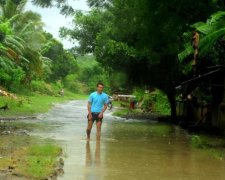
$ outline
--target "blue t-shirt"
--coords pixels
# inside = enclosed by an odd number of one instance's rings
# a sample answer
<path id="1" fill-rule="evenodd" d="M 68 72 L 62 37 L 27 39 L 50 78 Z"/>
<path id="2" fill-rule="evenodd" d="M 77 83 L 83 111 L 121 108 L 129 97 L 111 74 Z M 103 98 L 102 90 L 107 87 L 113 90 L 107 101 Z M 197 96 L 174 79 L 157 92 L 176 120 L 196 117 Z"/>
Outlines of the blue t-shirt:
<path id="1" fill-rule="evenodd" d="M 108 96 L 107 94 L 103 92 L 100 95 L 98 92 L 94 92 L 92 93 L 91 93 L 88 100 L 91 104 L 91 112 L 96 112 L 98 113 L 102 111 L 104 105 L 108 103 Z"/>

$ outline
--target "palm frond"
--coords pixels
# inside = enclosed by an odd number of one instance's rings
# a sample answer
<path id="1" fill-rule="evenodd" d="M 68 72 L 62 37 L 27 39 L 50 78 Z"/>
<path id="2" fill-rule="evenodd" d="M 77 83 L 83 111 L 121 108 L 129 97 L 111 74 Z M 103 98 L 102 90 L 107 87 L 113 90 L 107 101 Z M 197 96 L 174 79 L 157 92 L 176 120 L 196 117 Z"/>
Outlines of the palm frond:
<path id="1" fill-rule="evenodd" d="M 16 10 L 17 5 L 11 0 L 7 0 L 4 5 L 3 8 L 3 16 L 8 19 L 9 19 L 15 15 L 16 13 L 17 15 Z"/>
<path id="2" fill-rule="evenodd" d="M 51 61 L 53 60 L 47 57 L 41 56 L 41 60 L 44 61 L 52 62 Z"/>
<path id="3" fill-rule="evenodd" d="M 14 58 L 12 54 L 16 54 L 12 49 L 7 47 L 7 49 L 4 45 L 1 49 L 0 47 L 0 53 L 1 57 L 5 57 L 10 59 L 13 60 L 14 60 Z M 8 53 L 11 51 L 13 53 Z"/>
<path id="4" fill-rule="evenodd" d="M 225 11 L 219 11 L 215 13 L 210 16 L 210 19 L 207 20 L 207 24 L 213 25 L 211 24 L 218 22 L 218 20 L 219 20 L 223 17 L 225 16 Z"/>
<path id="5" fill-rule="evenodd" d="M 6 57 L 1 57 L 0 55 L 0 66 L 3 70 L 4 68 L 4 71 L 8 72 L 12 71 L 12 70 L 15 66 L 15 65 L 11 60 Z"/>
<path id="6" fill-rule="evenodd" d="M 31 28 L 33 26 L 33 22 L 28 22 L 30 23 L 26 24 L 20 32 L 21 36 L 22 35 L 30 30 L 30 26 Z"/>
<path id="7" fill-rule="evenodd" d="M 18 55 L 22 55 L 23 53 L 21 49 L 17 46 L 11 43 L 7 42 L 5 42 L 5 45 L 8 47 L 14 52 Z"/>
<path id="8" fill-rule="evenodd" d="M 21 0 L 19 4 L 16 9 L 16 12 L 19 14 L 23 12 L 27 3 L 27 0 Z"/>
<path id="9" fill-rule="evenodd" d="M 6 36 L 5 42 L 9 45 L 11 46 L 15 46 L 21 50 L 19 51 L 23 51 L 24 49 L 24 47 L 23 43 L 22 43 L 16 39 L 14 38 L 12 37 L 14 36 Z"/>
<path id="10" fill-rule="evenodd" d="M 181 63 L 186 57 L 187 57 L 192 54 L 193 54 L 194 51 L 193 48 L 189 42 L 189 45 L 186 45 L 185 49 L 180 53 L 178 54 L 178 58 Z"/>
<path id="11" fill-rule="evenodd" d="M 27 42 L 20 37 L 15 35 L 12 35 L 10 36 L 19 42 L 23 45 Z"/>
<path id="12" fill-rule="evenodd" d="M 52 2 L 54 0 L 32 0 L 32 3 L 39 6 L 44 7 L 51 7 L 53 5 Z"/>
<path id="13" fill-rule="evenodd" d="M 0 50 L 2 50 L 6 51 L 7 49 L 1 42 L 0 44 Z"/>
<path id="14" fill-rule="evenodd" d="M 23 56 L 18 57 L 20 58 L 20 60 L 24 61 L 24 62 L 29 64 L 30 62 L 28 59 Z"/>
<path id="15" fill-rule="evenodd" d="M 211 32 L 212 30 L 212 28 L 207 24 L 203 22 L 199 22 L 194 24 L 190 27 L 194 28 L 199 32 L 203 34 L 207 34 Z"/>
<path id="16" fill-rule="evenodd" d="M 207 35 L 201 39 L 200 44 L 200 54 L 203 54 L 207 52 L 207 50 L 213 46 L 217 39 L 218 40 L 221 36 L 222 38 L 225 34 L 225 27 L 223 28 L 222 28 Z"/>
<path id="17" fill-rule="evenodd" d="M 20 14 L 16 14 L 14 15 L 10 18 L 8 20 L 9 23 L 12 24 L 18 20 L 18 18 L 22 15 Z"/>

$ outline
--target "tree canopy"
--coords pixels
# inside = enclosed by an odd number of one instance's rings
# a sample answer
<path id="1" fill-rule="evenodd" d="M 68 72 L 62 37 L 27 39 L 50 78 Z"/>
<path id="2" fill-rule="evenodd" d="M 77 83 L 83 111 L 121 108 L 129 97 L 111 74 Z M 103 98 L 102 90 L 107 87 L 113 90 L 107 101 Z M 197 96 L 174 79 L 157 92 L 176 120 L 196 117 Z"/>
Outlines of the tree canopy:
<path id="1" fill-rule="evenodd" d="M 32 3 L 38 6 L 45 8 L 55 6 L 60 9 L 62 14 L 73 16 L 72 27 L 61 27 L 60 32 L 61 38 L 66 38 L 75 43 L 71 50 L 65 50 L 60 42 L 52 37 L 53 36 L 43 30 L 43 23 L 39 14 L 29 11 L 25 12 L 24 7 L 28 1 L 24 0 L 2 0 L 0 3 L 0 47 L 1 59 L 0 66 L 2 67 L 0 80 L 2 84 L 10 86 L 12 81 L 28 84 L 34 79 L 39 79 L 51 82 L 56 82 L 60 80 L 68 82 L 70 80 L 91 83 L 88 79 L 94 71 L 99 71 L 93 79 L 97 80 L 105 79 L 111 88 L 118 88 L 118 84 L 126 85 L 130 89 L 136 86 L 145 87 L 156 87 L 166 93 L 172 108 L 172 114 L 175 114 L 175 86 L 190 76 L 191 62 L 193 54 L 193 49 L 191 41 L 193 31 L 200 33 L 200 53 L 199 58 L 205 60 L 200 62 L 210 65 L 215 64 L 224 64 L 224 31 L 225 2 L 218 0 L 210 1 L 198 0 L 200 1 L 192 0 L 187 1 L 173 0 L 169 1 L 163 0 L 89 0 L 87 2 L 91 9 L 87 12 L 78 11 L 65 0 L 33 0 Z M 87 54 L 93 54 L 99 64 L 90 67 L 92 68 L 80 66 L 76 58 Z M 127 82 L 120 83 L 114 82 L 122 80 Z M 112 78 L 118 76 L 122 78 Z M 9 74 L 15 74 L 11 77 Z"/>
<path id="2" fill-rule="evenodd" d="M 76 12 L 73 19 L 74 27 L 72 28 L 61 27 L 61 36 L 80 43 L 73 49 L 77 54 L 94 53 L 97 59 L 109 72 L 118 71 L 124 72 L 127 76 L 131 86 L 140 85 L 154 86 L 162 90 L 167 94 L 171 104 L 174 104 L 174 86 L 182 79 L 183 75 L 178 58 L 178 54 L 183 49 L 183 45 L 185 41 L 183 33 L 191 30 L 191 25 L 198 21 L 203 21 L 211 15 L 212 13 L 223 9 L 225 5 L 218 1 L 197 1 L 193 0 L 187 1 L 171 0 L 173 1 L 159 0 L 142 0 L 138 1 L 132 0 L 89 0 L 88 2 L 92 9 L 89 13 Z"/>

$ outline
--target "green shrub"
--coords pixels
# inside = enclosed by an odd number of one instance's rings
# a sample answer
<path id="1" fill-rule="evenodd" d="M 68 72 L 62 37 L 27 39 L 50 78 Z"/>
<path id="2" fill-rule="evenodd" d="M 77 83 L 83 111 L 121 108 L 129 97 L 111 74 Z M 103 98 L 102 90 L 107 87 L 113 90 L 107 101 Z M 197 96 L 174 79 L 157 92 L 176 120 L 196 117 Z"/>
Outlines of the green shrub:
<path id="1" fill-rule="evenodd" d="M 137 96 L 136 97 L 136 99 L 138 102 L 142 101 L 145 94 L 145 92 L 143 88 L 135 88 L 134 93 L 133 91 L 133 95 Z"/>
<path id="2" fill-rule="evenodd" d="M 46 83 L 43 81 L 37 81 L 33 80 L 32 82 L 31 80 L 31 86 L 30 86 L 32 91 L 40 93 L 50 95 L 54 95 L 58 93 L 56 91 L 55 93 L 51 85 Z"/>
<path id="3" fill-rule="evenodd" d="M 170 104 L 169 104 L 167 96 L 161 91 L 160 90 L 156 90 L 155 95 L 154 93 L 152 99 L 155 100 L 155 111 L 159 112 L 160 113 L 165 115 L 169 115 L 171 110 L 170 108 Z"/>
<path id="4" fill-rule="evenodd" d="M 159 113 L 165 115 L 169 115 L 170 113 L 170 106 L 166 95 L 161 91 L 157 89 L 154 91 L 150 93 L 145 93 L 144 89 L 135 89 L 135 90 L 133 94 L 135 95 L 138 102 L 142 102 L 141 108 L 147 111 L 151 110 Z"/>
<path id="5" fill-rule="evenodd" d="M 63 85 L 61 80 L 59 80 L 54 84 L 56 88 L 61 89 L 65 86 Z"/>
<path id="6" fill-rule="evenodd" d="M 77 75 L 75 74 L 70 74 L 66 76 L 64 80 L 64 83 L 63 83 L 66 88 L 75 93 L 82 93 L 82 85 L 77 79 Z"/>
<path id="7" fill-rule="evenodd" d="M 196 147 L 197 148 L 204 148 L 205 147 L 205 143 L 201 137 L 197 135 L 192 135 L 191 138 L 191 142 L 192 146 Z"/>
<path id="8" fill-rule="evenodd" d="M 23 68 L 18 67 L 14 67 L 12 68 L 8 71 L 2 68 L 0 68 L 0 82 L 2 86 L 6 87 L 9 91 L 14 92 L 18 91 L 22 85 L 21 86 L 21 81 L 23 80 L 25 76 L 25 72 L 21 69 Z"/>

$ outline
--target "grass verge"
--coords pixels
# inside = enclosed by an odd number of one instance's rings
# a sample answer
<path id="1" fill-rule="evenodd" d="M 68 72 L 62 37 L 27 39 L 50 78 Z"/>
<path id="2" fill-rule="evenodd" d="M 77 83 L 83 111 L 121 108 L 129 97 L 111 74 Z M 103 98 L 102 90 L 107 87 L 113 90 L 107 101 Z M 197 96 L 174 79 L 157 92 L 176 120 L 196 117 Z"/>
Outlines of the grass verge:
<path id="1" fill-rule="evenodd" d="M 4 172 L 6 175 L 10 174 L 28 179 L 44 179 L 48 177 L 56 175 L 56 169 L 59 163 L 58 158 L 62 153 L 62 149 L 51 140 L 41 140 L 35 137 L 25 136 L 1 136 L 0 151 L 0 172 Z"/>
<path id="2" fill-rule="evenodd" d="M 115 116 L 123 117 L 127 115 L 129 111 L 129 109 L 119 109 L 115 111 L 115 113 L 114 111 L 112 115 Z"/>
<path id="3" fill-rule="evenodd" d="M 88 95 L 75 94 L 71 92 L 67 91 L 66 91 L 64 97 L 58 96 L 53 96 L 35 93 L 31 93 L 28 95 L 18 95 L 16 100 L 9 97 L 6 97 L 0 96 L 0 107 L 1 107 L 7 104 L 9 108 L 10 109 L 4 110 L 0 110 L 0 116 L 6 117 L 15 116 L 28 116 L 33 115 L 37 113 L 43 113 L 48 111 L 52 105 L 53 103 L 57 103 L 64 102 L 69 100 L 82 99 L 86 99 Z"/>
<path id="4" fill-rule="evenodd" d="M 53 140 L 43 139 L 36 137 L 23 134 L 23 130 L 31 131 L 38 128 L 42 129 L 46 126 L 42 123 L 28 123 L 17 121 L 8 122 L 0 121 L 0 139 L 1 137 L 0 146 L 0 178 L 4 176 L 6 180 L 7 179 L 11 178 L 11 174 L 14 177 L 20 177 L 23 179 L 45 179 L 52 176 L 52 177 L 57 175 L 56 169 L 58 169 L 60 164 L 58 157 L 62 154 L 62 150 L 60 146 L 56 144 Z M 70 100 L 86 99 L 87 95 L 75 94 L 69 91 L 65 91 L 65 96 L 54 96 L 37 93 L 31 93 L 17 95 L 16 99 L 0 96 L 0 107 L 8 103 L 9 109 L 0 111 L 0 117 L 30 116 L 39 113 L 43 113 L 48 111 L 54 103 L 59 103 L 64 102 Z M 16 134 L 21 130 L 22 134 Z"/>

